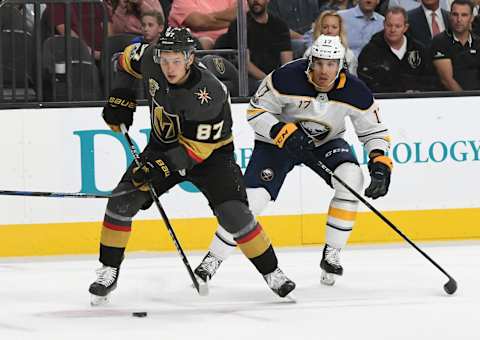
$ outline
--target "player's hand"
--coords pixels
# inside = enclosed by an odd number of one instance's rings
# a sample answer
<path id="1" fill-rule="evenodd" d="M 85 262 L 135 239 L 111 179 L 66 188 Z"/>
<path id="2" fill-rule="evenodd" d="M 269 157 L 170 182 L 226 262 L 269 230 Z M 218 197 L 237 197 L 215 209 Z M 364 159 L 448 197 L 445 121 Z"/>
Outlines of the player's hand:
<path id="1" fill-rule="evenodd" d="M 292 123 L 285 123 L 279 122 L 272 127 L 270 131 L 270 136 L 273 140 L 276 145 L 280 148 L 284 148 L 290 152 L 290 153 L 297 154 L 300 152 L 309 151 L 313 149 L 314 147 L 312 139 L 300 128 L 298 128 L 296 124 Z"/>
<path id="2" fill-rule="evenodd" d="M 393 167 L 393 163 L 391 159 L 387 156 L 382 155 L 378 155 L 371 158 L 368 163 L 368 168 L 370 173 L 371 181 L 369 186 L 365 191 L 365 196 L 375 199 L 386 195 L 388 191 L 390 180 L 391 171 Z"/>
<path id="3" fill-rule="evenodd" d="M 133 124 L 133 113 L 135 112 L 137 103 L 136 104 L 135 94 L 133 90 L 125 88 L 118 88 L 112 90 L 103 109 L 102 116 L 106 123 L 108 124 L 112 131 L 121 132 L 120 127 L 121 124 L 125 124 L 127 129 Z"/>
<path id="4" fill-rule="evenodd" d="M 153 161 L 148 160 L 144 161 L 141 167 L 137 166 L 133 168 L 132 173 L 132 182 L 139 190 L 144 191 L 150 190 L 148 184 L 152 182 L 156 178 L 166 178 L 171 175 L 171 171 L 165 162 L 161 159 L 157 159 Z"/>

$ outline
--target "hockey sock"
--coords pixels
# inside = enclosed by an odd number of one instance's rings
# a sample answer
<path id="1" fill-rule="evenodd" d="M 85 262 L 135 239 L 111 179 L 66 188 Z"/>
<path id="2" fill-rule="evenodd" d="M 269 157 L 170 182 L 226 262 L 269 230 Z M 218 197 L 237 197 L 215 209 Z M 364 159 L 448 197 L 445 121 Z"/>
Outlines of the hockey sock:
<path id="1" fill-rule="evenodd" d="M 131 219 L 118 216 L 113 217 L 114 214 L 107 212 L 104 218 L 101 234 L 100 245 L 100 262 L 108 266 L 119 267 L 123 259 L 123 255 L 129 239 L 131 231 Z"/>
<path id="2" fill-rule="evenodd" d="M 278 267 L 278 261 L 270 240 L 266 233 L 263 230 L 259 223 L 256 223 L 254 228 L 242 235 L 237 236 L 234 238 L 242 252 L 243 252 L 261 274 L 264 275 L 271 273 Z"/>

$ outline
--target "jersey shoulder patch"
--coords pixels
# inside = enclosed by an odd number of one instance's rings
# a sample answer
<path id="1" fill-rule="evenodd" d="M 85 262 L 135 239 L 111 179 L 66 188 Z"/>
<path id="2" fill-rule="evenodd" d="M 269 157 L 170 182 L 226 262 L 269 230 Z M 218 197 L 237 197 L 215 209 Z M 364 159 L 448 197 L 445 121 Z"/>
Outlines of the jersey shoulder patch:
<path id="1" fill-rule="evenodd" d="M 340 73 L 340 79 L 339 84 L 343 82 L 341 86 L 337 84 L 337 88 L 333 90 L 328 93 L 328 99 L 346 104 L 354 107 L 359 110 L 367 110 L 374 103 L 374 98 L 369 88 L 365 85 L 363 81 L 352 75 L 348 73 Z M 342 77 L 344 78 L 342 81 Z"/>
<path id="2" fill-rule="evenodd" d="M 141 62 L 144 55 L 149 45 L 142 43 L 136 43 L 131 45 L 130 45 L 125 48 L 123 53 L 122 64 L 122 68 L 128 73 L 135 77 L 140 79 L 142 78 L 141 71 Z"/>
<path id="3" fill-rule="evenodd" d="M 309 82 L 305 72 L 308 67 L 308 59 L 298 59 L 284 65 L 273 72 L 271 78 L 274 89 L 283 95 L 311 97 L 315 98 L 318 94 L 313 85 Z"/>

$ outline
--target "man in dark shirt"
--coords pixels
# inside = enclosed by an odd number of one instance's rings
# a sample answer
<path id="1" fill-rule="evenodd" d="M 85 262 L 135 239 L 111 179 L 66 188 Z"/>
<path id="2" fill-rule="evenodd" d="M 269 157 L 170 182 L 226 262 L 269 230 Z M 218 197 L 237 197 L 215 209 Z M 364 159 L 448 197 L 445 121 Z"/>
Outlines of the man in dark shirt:
<path id="1" fill-rule="evenodd" d="M 249 83 L 249 89 L 252 94 L 256 91 L 258 84 L 266 75 L 280 66 L 292 60 L 293 56 L 289 34 L 289 29 L 285 22 L 267 11 L 267 6 L 270 0 L 248 0 L 249 10 L 247 17 L 247 45 L 249 49 L 250 59 L 248 63 Z M 237 21 L 235 20 L 229 27 L 227 33 L 218 39 L 215 46 L 217 48 L 237 48 Z"/>
<path id="2" fill-rule="evenodd" d="M 442 84 L 446 90 L 454 91 L 473 90 L 480 89 L 479 71 L 480 65 L 480 37 L 471 32 L 470 28 L 473 20 L 473 4 L 468 0 L 454 0 L 451 5 L 450 19 L 451 31 L 445 31 L 434 38 L 432 42 L 432 54 L 433 62 Z"/>
<path id="3" fill-rule="evenodd" d="M 359 62 L 357 71 L 359 78 L 363 80 L 372 91 L 377 92 L 401 92 L 427 90 L 432 90 L 436 89 L 437 82 L 428 53 L 422 44 L 406 34 L 409 26 L 407 13 L 402 7 L 391 7 L 385 12 L 384 30 L 375 34 L 370 41 L 362 50 L 359 56 Z"/>

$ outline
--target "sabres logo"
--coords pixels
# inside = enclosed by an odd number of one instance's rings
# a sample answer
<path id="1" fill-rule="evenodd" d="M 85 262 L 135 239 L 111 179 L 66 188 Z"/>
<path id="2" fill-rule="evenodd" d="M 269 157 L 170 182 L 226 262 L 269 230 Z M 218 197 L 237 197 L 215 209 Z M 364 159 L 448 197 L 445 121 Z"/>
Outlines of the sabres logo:
<path id="1" fill-rule="evenodd" d="M 160 88 L 158 82 L 151 78 L 150 78 L 148 83 L 149 85 L 149 93 L 152 98 L 155 96 L 156 90 L 157 92 Z"/>
<path id="2" fill-rule="evenodd" d="M 200 100 L 201 104 L 207 103 L 208 104 L 212 99 L 209 95 L 208 91 L 207 90 L 205 86 L 203 89 L 199 89 L 199 91 L 194 93 L 197 97 L 198 100 Z"/>

